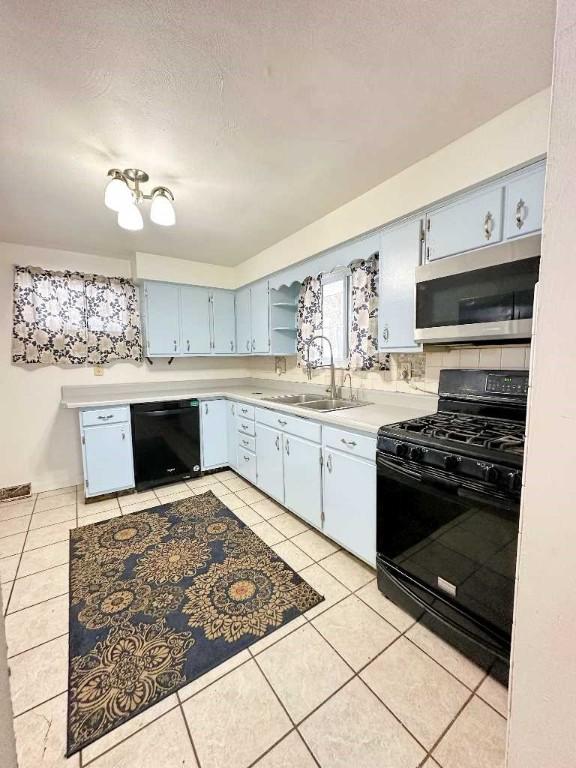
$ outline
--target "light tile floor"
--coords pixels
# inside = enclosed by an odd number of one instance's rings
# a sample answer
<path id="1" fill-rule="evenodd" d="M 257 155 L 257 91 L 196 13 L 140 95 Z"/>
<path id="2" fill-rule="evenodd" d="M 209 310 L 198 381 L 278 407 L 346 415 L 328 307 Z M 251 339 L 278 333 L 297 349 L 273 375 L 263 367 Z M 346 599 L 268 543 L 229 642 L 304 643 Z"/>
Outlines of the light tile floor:
<path id="1" fill-rule="evenodd" d="M 30 500 L 0 505 L 0 564 L 16 734 L 20 768 L 159 768 L 351 768 L 437 768 L 498 768 L 503 765 L 508 692 L 490 673 L 493 660 L 480 654 L 475 664 L 381 595 L 371 569 L 310 528 L 231 471 L 224 471 L 185 483 L 87 504 L 80 488 L 71 487 L 39 494 Z M 260 641 L 67 760 L 65 756 L 68 633 L 68 538 L 70 529 L 201 493 L 210 489 L 325 598 L 324 602 Z"/>

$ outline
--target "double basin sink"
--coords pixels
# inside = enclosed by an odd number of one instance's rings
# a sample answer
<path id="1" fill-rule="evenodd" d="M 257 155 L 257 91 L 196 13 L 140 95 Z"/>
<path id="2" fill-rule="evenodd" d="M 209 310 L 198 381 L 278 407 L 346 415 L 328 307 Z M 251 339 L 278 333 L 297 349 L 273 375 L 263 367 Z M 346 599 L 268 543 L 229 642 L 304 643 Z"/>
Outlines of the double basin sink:
<path id="1" fill-rule="evenodd" d="M 336 410 L 359 407 L 370 403 L 347 399 L 338 399 L 327 398 L 321 395 L 303 394 L 287 394 L 261 398 L 264 401 L 293 405 L 319 412 L 328 412 Z"/>

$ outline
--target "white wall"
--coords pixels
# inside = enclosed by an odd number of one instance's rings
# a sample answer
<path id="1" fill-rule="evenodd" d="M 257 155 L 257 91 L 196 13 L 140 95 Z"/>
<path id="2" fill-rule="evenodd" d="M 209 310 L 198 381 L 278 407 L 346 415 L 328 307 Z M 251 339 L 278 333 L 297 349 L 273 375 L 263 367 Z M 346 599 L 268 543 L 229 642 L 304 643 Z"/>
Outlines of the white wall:
<path id="1" fill-rule="evenodd" d="M 573 0 L 558 0 L 551 120 L 538 312 L 535 322 L 527 445 L 525 464 L 513 653 L 508 768 L 572 768 L 576 763 L 576 497 L 575 489 L 576 383 L 576 358 L 574 351 L 576 264 L 574 228 L 576 205 L 576 5 Z"/>
<path id="2" fill-rule="evenodd" d="M 5 243 L 0 243 L 0 421 L 2 432 L 0 471 L 0 488 L 32 481 L 34 491 L 66 486 L 81 481 L 81 458 L 76 411 L 60 408 L 60 386 L 69 385 L 202 378 L 228 378 L 248 375 L 243 358 L 175 360 L 171 366 L 158 359 L 152 368 L 147 364 L 116 363 L 105 368 L 104 376 L 96 379 L 91 368 L 67 369 L 54 366 L 36 368 L 16 366 L 11 363 L 11 343 L 13 264 L 32 265 L 55 269 L 73 269 L 107 275 L 129 276 L 130 261 Z"/>
<path id="3" fill-rule="evenodd" d="M 549 111 L 550 89 L 545 89 L 424 159 L 418 162 L 364 194 L 258 254 L 236 267 L 241 284 L 252 281 L 396 219 L 470 186 L 541 156 L 546 153 Z"/>
<path id="4" fill-rule="evenodd" d="M 237 272 L 235 268 L 169 257 L 141 252 L 136 252 L 133 262 L 132 275 L 137 280 L 162 280 L 171 282 L 232 289 L 237 287 Z"/>

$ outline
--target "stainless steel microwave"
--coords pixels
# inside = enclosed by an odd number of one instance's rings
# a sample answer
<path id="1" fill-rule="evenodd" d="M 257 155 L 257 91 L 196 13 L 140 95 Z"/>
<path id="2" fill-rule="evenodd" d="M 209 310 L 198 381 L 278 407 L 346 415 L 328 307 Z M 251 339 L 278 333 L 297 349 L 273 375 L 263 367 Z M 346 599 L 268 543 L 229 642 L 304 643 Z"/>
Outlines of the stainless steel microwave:
<path id="1" fill-rule="evenodd" d="M 462 342 L 494 340 L 498 341 L 526 339 L 531 337 L 535 285 L 538 280 L 541 245 L 541 235 L 537 235 L 428 263 L 416 268 L 416 321 L 415 340 L 426 343 Z"/>

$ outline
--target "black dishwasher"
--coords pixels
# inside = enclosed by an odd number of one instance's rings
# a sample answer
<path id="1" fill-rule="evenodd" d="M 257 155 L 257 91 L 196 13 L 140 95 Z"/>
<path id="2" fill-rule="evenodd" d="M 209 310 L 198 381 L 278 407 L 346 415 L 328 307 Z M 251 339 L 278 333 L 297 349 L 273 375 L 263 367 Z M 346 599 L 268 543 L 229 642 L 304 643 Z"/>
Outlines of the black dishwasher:
<path id="1" fill-rule="evenodd" d="M 198 476 L 200 472 L 200 443 L 199 404 L 197 400 L 181 400 L 179 401 L 144 403 L 131 405 L 132 434 L 136 488 L 140 490 Z"/>

